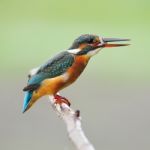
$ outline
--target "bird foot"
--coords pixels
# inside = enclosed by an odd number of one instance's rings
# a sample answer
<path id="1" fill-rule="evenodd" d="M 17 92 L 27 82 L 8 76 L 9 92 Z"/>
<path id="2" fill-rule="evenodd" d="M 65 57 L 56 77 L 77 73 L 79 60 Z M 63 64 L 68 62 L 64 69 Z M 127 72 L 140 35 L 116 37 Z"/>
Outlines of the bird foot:
<path id="1" fill-rule="evenodd" d="M 62 105 L 60 104 L 64 103 L 66 104 L 70 107 L 71 104 L 67 98 L 66 100 L 66 98 L 56 94 L 54 97 L 55 101 L 55 105 L 56 104 Z"/>

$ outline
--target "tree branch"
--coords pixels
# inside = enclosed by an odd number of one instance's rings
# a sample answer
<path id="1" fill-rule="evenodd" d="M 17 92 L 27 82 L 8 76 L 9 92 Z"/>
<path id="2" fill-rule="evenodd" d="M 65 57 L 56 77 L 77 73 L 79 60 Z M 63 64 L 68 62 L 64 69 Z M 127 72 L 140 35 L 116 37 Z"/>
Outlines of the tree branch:
<path id="1" fill-rule="evenodd" d="M 53 96 L 49 96 L 50 102 L 52 107 L 59 117 L 61 117 L 61 119 L 65 122 L 67 129 L 68 135 L 70 139 L 73 143 L 75 146 L 77 150 L 95 150 L 94 148 L 85 135 L 82 129 L 81 125 L 81 121 L 80 112 L 79 110 L 75 111 L 68 106 L 68 105 L 64 103 L 58 104 L 56 104 L 56 101 Z"/>

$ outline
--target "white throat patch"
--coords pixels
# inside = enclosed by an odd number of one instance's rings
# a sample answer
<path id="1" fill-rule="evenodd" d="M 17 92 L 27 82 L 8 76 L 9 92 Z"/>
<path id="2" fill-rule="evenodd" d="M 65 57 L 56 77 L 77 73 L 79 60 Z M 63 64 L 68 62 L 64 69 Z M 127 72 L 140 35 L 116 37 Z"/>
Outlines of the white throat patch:
<path id="1" fill-rule="evenodd" d="M 87 55 L 91 57 L 92 56 L 93 56 L 99 52 L 102 48 L 99 48 L 88 52 Z"/>

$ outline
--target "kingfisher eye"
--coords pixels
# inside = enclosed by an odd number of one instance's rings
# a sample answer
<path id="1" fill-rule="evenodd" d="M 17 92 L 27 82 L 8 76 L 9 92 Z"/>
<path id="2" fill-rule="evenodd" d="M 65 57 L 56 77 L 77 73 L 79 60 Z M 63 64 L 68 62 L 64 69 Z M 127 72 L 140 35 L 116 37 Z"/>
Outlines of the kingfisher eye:
<path id="1" fill-rule="evenodd" d="M 90 44 L 94 42 L 95 41 L 91 38 L 88 42 Z"/>

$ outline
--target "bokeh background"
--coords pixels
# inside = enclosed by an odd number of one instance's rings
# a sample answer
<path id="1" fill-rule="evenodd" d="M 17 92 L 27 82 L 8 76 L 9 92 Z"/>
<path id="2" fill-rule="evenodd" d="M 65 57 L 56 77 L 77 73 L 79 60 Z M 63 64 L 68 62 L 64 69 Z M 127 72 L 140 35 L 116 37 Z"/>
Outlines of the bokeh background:
<path id="1" fill-rule="evenodd" d="M 38 66 L 57 53 L 69 47 L 74 39 L 81 34 L 90 33 L 97 34 L 105 37 L 132 38 L 131 46 L 118 48 L 104 49 L 92 59 L 84 72 L 78 81 L 73 85 L 63 91 L 61 94 L 71 99 L 73 108 L 81 110 L 83 128 L 86 134 L 97 150 L 149 150 L 150 148 L 150 41 L 150 0 L 127 0 L 123 1 L 119 0 L 91 0 L 93 1 L 85 0 L 63 0 L 59 1 L 53 0 L 0 0 L 0 94 L 0 150 L 33 150 L 48 149 L 57 150 L 61 149 L 66 150 L 74 150 L 74 148 L 68 139 L 65 126 L 52 110 L 47 97 L 36 103 L 32 109 L 24 114 L 21 113 L 24 94 L 21 89 L 26 85 L 28 71 L 32 68 Z"/>

